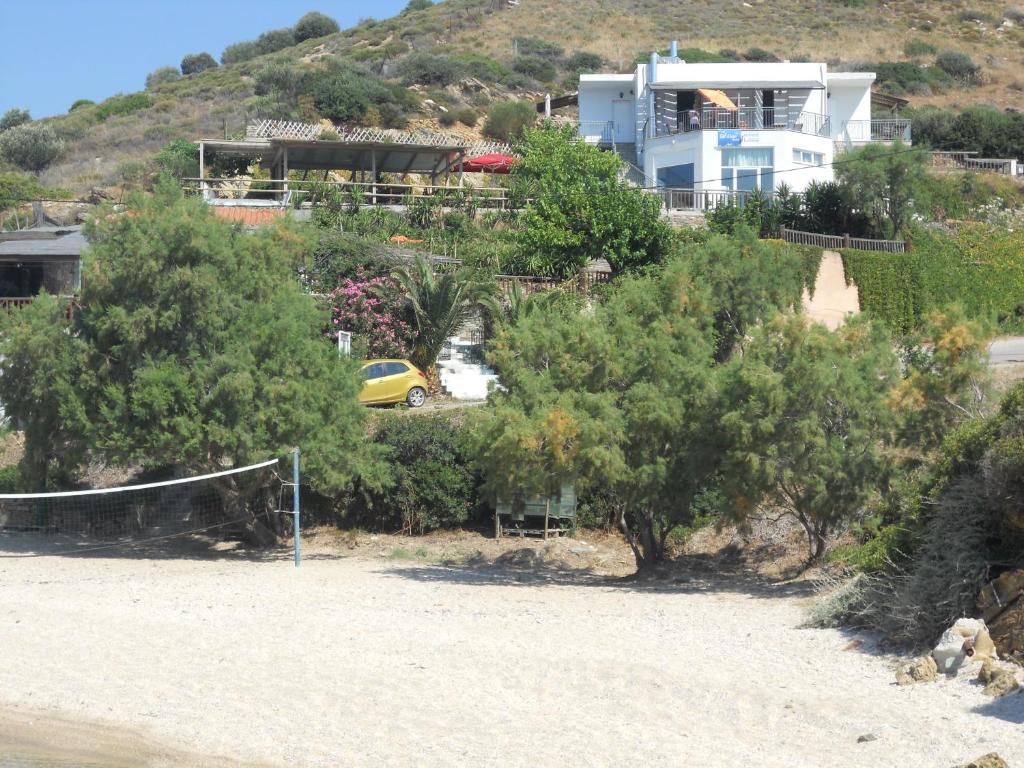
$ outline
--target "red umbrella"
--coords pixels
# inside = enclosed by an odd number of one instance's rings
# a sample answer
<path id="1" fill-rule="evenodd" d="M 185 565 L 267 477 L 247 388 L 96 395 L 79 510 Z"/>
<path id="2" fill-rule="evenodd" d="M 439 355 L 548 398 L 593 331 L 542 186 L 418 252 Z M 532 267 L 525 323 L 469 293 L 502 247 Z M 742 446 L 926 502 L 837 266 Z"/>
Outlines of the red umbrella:
<path id="1" fill-rule="evenodd" d="M 468 173 L 486 173 L 507 174 L 511 171 L 511 166 L 517 162 L 517 158 L 507 155 L 499 153 L 491 153 L 467 159 L 461 164 L 461 170 Z"/>

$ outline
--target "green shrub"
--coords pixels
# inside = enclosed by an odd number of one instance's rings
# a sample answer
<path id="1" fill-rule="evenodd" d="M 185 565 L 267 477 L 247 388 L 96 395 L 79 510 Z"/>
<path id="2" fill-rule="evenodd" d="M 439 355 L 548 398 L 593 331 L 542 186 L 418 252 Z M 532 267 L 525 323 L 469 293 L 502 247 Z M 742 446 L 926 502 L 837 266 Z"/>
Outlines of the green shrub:
<path id="1" fill-rule="evenodd" d="M 63 153 L 66 144 L 56 133 L 52 126 L 38 123 L 27 123 L 11 128 L 0 133 L 0 157 L 23 170 L 34 172 L 42 171 Z"/>
<path id="2" fill-rule="evenodd" d="M 958 114 L 934 108 L 923 108 L 913 112 L 914 142 L 946 150 L 974 151 L 980 153 L 982 157 L 1013 158 L 1024 160 L 1024 114 L 1010 110 L 1003 112 L 988 105 L 971 105 Z"/>
<path id="3" fill-rule="evenodd" d="M 761 48 L 755 47 L 749 49 L 742 54 L 743 60 L 750 62 L 777 62 L 781 60 L 773 53 Z"/>
<path id="4" fill-rule="evenodd" d="M 478 115 L 476 111 L 469 107 L 465 107 L 458 110 L 455 114 L 457 121 L 468 127 L 475 127 L 478 121 Z"/>
<path id="5" fill-rule="evenodd" d="M 545 60 L 553 64 L 558 62 L 564 55 L 564 48 L 554 43 L 535 37 L 526 36 L 515 38 L 515 49 L 518 56 L 534 56 Z"/>
<path id="6" fill-rule="evenodd" d="M 518 72 L 526 76 L 542 82 L 548 82 L 553 81 L 556 75 L 556 70 L 554 65 L 546 59 L 535 55 L 519 55 L 513 63 L 513 68 Z"/>
<path id="7" fill-rule="evenodd" d="M 79 99 L 73 102 L 69 108 L 69 113 L 81 107 L 85 106 L 94 105 L 96 102 L 90 99 Z"/>
<path id="8" fill-rule="evenodd" d="M 1005 9 L 1003 16 L 1008 20 L 1018 24 L 1024 23 L 1024 9 L 1018 6 L 1012 6 Z"/>
<path id="9" fill-rule="evenodd" d="M 0 119 L 0 132 L 22 125 L 29 123 L 32 119 L 28 110 L 13 108 L 5 112 Z"/>
<path id="10" fill-rule="evenodd" d="M 356 497 L 361 499 L 353 511 L 357 525 L 377 530 L 404 531 L 419 533 L 437 529 L 458 527 L 468 522 L 479 503 L 477 477 L 474 470 L 466 430 L 457 418 L 443 415 L 400 414 L 380 416 L 373 434 L 374 442 L 387 448 L 394 483 L 385 490 L 377 492 L 359 490 Z"/>
<path id="11" fill-rule="evenodd" d="M 319 38 L 339 32 L 340 28 L 336 20 L 322 13 L 316 12 L 309 12 L 299 19 L 294 28 L 294 39 L 297 43 L 310 39 Z"/>
<path id="12" fill-rule="evenodd" d="M 907 41 L 904 45 L 904 52 L 907 56 L 916 57 L 933 55 L 937 53 L 937 47 L 923 40 L 915 39 Z"/>
<path id="13" fill-rule="evenodd" d="M 126 115 L 151 107 L 154 103 L 152 98 L 144 93 L 133 93 L 131 94 L 119 94 L 109 98 L 100 104 L 95 114 L 98 120 L 103 121 L 113 116 Z"/>
<path id="14" fill-rule="evenodd" d="M 567 70 L 574 73 L 589 72 L 595 72 L 601 69 L 605 63 L 604 58 L 597 54 L 583 51 L 579 51 L 570 56 L 565 65 Z"/>
<path id="15" fill-rule="evenodd" d="M 925 95 L 931 92 L 945 89 L 952 84 L 953 78 L 943 70 L 936 66 L 924 66 L 911 62 L 877 62 L 871 67 L 876 73 L 878 85 L 895 94 L 910 92 Z"/>
<path id="16" fill-rule="evenodd" d="M 152 72 L 146 77 L 145 84 L 146 90 L 151 90 L 165 83 L 174 82 L 181 79 L 182 75 L 176 67 L 172 66 L 163 66 Z"/>
<path id="17" fill-rule="evenodd" d="M 962 52 L 951 50 L 945 50 L 936 55 L 936 66 L 951 77 L 964 83 L 970 83 L 975 82 L 981 70 L 968 55 Z"/>
<path id="18" fill-rule="evenodd" d="M 993 24 L 999 24 L 999 19 L 995 16 L 985 11 L 969 8 L 957 13 L 956 17 L 959 21 L 978 22 Z"/>
<path id="19" fill-rule="evenodd" d="M 402 108 L 406 106 L 410 97 L 403 89 L 395 89 L 370 72 L 355 65 L 340 62 L 312 76 L 314 80 L 311 89 L 314 105 L 318 113 L 334 122 L 359 122 L 366 117 L 371 107 L 375 108 L 381 121 L 395 127 L 403 119 Z"/>
<path id="20" fill-rule="evenodd" d="M 198 74 L 218 66 L 217 62 L 208 52 L 200 52 L 202 53 L 189 54 L 183 57 L 180 67 L 183 75 L 189 75 Z"/>
<path id="21" fill-rule="evenodd" d="M 449 56 L 423 52 L 410 55 L 398 62 L 394 71 L 396 76 L 406 85 L 416 84 L 445 86 L 455 83 L 465 75 L 465 68 L 461 61 Z"/>
<path id="22" fill-rule="evenodd" d="M 19 488 L 20 469 L 16 464 L 0 468 L 0 493 L 17 493 Z"/>
<path id="23" fill-rule="evenodd" d="M 510 101 L 493 104 L 489 110 L 483 131 L 486 136 L 504 141 L 512 141 L 518 139 L 522 134 L 525 128 L 534 124 L 537 119 L 537 112 L 534 104 L 526 101 Z"/>
<path id="24" fill-rule="evenodd" d="M 402 13 L 406 13 L 428 9 L 434 5 L 433 0 L 410 0 Z"/>
<path id="25" fill-rule="evenodd" d="M 443 113 L 438 117 L 438 121 L 441 126 L 448 127 L 454 126 L 458 121 L 456 114 L 452 109 Z"/>
<path id="26" fill-rule="evenodd" d="M 194 143 L 184 139 L 178 139 L 168 144 L 154 157 L 154 161 L 159 169 L 175 178 L 196 178 L 199 173 L 199 147 Z"/>
<path id="27" fill-rule="evenodd" d="M 227 46 L 221 54 L 221 64 L 228 65 L 243 62 L 254 58 L 261 53 L 255 41 L 244 41 Z"/>
<path id="28" fill-rule="evenodd" d="M 282 29 L 271 30 L 263 33 L 256 39 L 255 44 L 257 50 L 260 55 L 270 54 L 291 46 L 295 44 L 295 37 L 292 29 L 288 28 L 280 28 Z"/>

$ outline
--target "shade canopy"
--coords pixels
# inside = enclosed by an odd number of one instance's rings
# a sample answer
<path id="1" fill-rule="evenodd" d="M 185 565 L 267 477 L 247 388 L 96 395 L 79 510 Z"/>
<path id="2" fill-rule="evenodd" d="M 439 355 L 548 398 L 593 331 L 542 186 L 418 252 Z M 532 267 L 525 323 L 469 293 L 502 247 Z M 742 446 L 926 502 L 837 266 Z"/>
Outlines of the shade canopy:
<path id="1" fill-rule="evenodd" d="M 698 92 L 705 100 L 715 104 L 718 106 L 731 111 L 737 111 L 737 107 L 733 102 L 723 91 L 715 89 L 698 89 Z"/>
<path id="2" fill-rule="evenodd" d="M 465 172 L 474 173 L 485 173 L 508 174 L 515 163 L 517 159 L 512 156 L 499 153 L 490 153 L 465 160 L 461 165 L 461 170 Z"/>

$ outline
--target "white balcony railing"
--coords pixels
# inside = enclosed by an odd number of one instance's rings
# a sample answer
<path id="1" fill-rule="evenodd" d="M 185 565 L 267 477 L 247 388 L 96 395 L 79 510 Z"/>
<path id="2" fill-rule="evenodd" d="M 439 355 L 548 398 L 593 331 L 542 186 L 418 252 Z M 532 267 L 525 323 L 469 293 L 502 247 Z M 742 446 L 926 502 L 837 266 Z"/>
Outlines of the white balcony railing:
<path id="1" fill-rule="evenodd" d="M 733 110 L 722 108 L 709 108 L 684 112 L 657 115 L 655 135 L 670 135 L 694 131 L 727 129 L 764 130 L 786 130 L 820 136 L 830 136 L 830 121 L 828 116 L 805 111 L 797 113 L 764 107 L 758 108 L 744 108 Z"/>
<path id="2" fill-rule="evenodd" d="M 615 129 L 613 121 L 580 121 L 578 134 L 586 143 L 604 146 L 611 146 L 614 142 L 614 131 Z"/>
<path id="3" fill-rule="evenodd" d="M 890 119 L 864 120 L 847 121 L 841 126 L 840 139 L 856 144 L 878 142 L 892 142 L 898 139 L 904 143 L 910 144 L 912 140 L 912 124 L 910 119 Z"/>

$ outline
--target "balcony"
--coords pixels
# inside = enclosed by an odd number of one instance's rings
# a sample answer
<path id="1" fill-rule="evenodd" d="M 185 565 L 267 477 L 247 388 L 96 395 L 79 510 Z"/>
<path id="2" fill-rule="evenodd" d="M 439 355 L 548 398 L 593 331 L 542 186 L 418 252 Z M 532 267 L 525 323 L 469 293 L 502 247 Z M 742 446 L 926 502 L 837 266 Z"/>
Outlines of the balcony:
<path id="1" fill-rule="evenodd" d="M 734 110 L 722 108 L 707 108 L 678 113 L 660 113 L 655 123 L 654 136 L 673 135 L 697 131 L 731 129 L 752 130 L 787 130 L 817 136 L 830 136 L 830 121 L 828 116 L 804 111 L 796 112 L 761 107 L 757 108 L 742 108 Z"/>
<path id="2" fill-rule="evenodd" d="M 855 145 L 871 143 L 890 143 L 899 140 L 906 144 L 910 144 L 912 140 L 911 120 L 907 119 L 894 118 L 887 119 L 848 121 L 842 124 L 837 140 L 844 143 Z"/>

